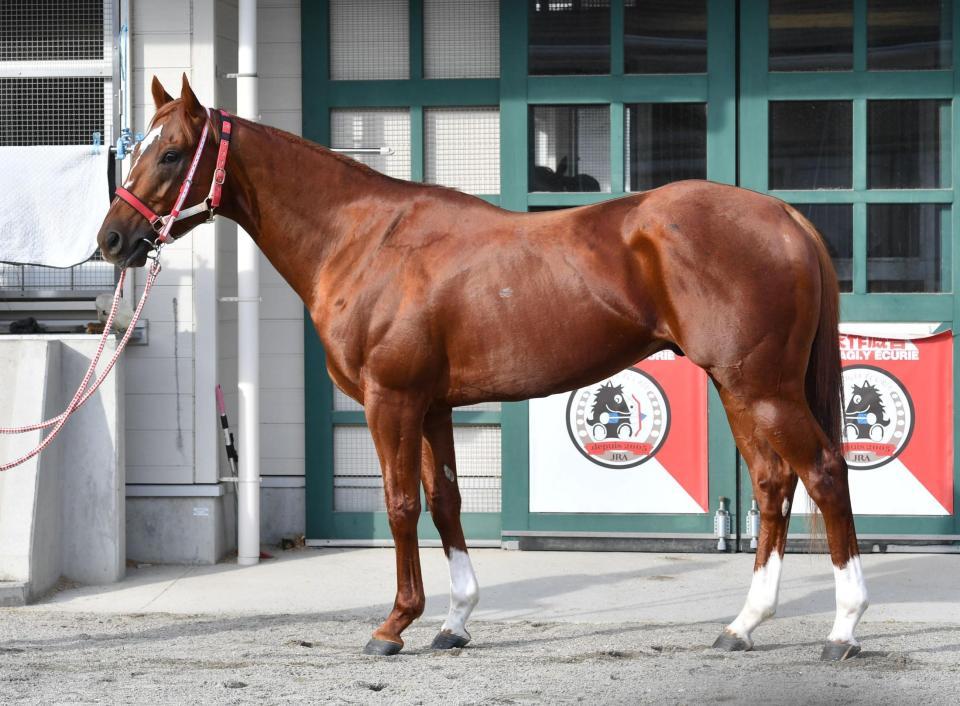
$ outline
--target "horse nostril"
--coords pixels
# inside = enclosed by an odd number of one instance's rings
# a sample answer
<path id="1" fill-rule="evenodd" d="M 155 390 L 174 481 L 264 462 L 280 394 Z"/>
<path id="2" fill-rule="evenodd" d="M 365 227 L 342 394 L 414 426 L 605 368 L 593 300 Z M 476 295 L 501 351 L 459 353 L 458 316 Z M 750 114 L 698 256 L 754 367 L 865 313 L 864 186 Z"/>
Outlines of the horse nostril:
<path id="1" fill-rule="evenodd" d="M 122 244 L 122 238 L 120 234 L 115 231 L 110 231 L 106 240 L 107 251 L 113 254 L 117 254 L 121 248 Z"/>

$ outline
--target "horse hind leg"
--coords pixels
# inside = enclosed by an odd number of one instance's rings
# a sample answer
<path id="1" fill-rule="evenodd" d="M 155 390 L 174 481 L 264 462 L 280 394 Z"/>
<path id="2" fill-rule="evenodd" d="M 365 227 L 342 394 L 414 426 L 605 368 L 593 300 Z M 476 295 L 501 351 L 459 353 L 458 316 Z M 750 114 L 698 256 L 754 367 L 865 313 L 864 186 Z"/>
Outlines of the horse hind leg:
<path id="1" fill-rule="evenodd" d="M 856 655 L 861 649 L 854 635 L 855 629 L 869 602 L 860 560 L 849 492 L 846 463 L 838 449 L 833 448 L 804 400 L 800 398 L 763 401 L 757 404 L 759 410 L 756 416 L 766 430 L 765 435 L 774 450 L 794 469 L 823 516 L 835 576 L 837 613 L 833 628 L 829 635 L 821 656 L 825 660 L 842 660 Z"/>
<path id="2" fill-rule="evenodd" d="M 780 578 L 793 495 L 797 484 L 797 476 L 768 443 L 752 417 L 731 396 L 721 393 L 740 450 L 749 467 L 754 494 L 759 506 L 761 523 L 752 581 L 743 609 L 721 633 L 712 647 L 727 651 L 745 651 L 753 648 L 752 632 L 760 624 L 774 615 L 777 609 Z"/>
<path id="3" fill-rule="evenodd" d="M 472 639 L 466 628 L 466 623 L 479 598 L 479 586 L 467 551 L 460 518 L 461 500 L 457 476 L 451 410 L 430 411 L 425 421 L 422 472 L 422 481 L 431 515 L 440 535 L 450 572 L 450 604 L 448 616 L 432 643 L 432 649 L 450 649 L 464 646 Z"/>

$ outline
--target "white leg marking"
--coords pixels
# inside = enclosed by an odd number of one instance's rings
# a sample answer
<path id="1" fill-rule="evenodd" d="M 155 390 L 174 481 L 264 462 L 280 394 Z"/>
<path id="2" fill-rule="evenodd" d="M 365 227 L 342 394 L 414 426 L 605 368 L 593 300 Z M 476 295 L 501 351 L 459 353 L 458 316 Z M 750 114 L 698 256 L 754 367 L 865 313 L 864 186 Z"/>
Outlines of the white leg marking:
<path id="1" fill-rule="evenodd" d="M 753 643 L 749 635 L 762 622 L 775 614 L 778 601 L 778 595 L 782 564 L 782 559 L 775 550 L 770 556 L 766 565 L 757 570 L 754 574 L 744 607 L 734 621 L 727 627 L 728 631 L 744 639 L 751 647 Z"/>
<path id="2" fill-rule="evenodd" d="M 448 559 L 450 572 L 450 605 L 448 617 L 441 629 L 450 632 L 470 640 L 470 636 L 465 627 L 466 621 L 479 599 L 479 586 L 467 552 L 456 549 L 451 549 Z"/>
<path id="3" fill-rule="evenodd" d="M 853 556 L 843 568 L 834 567 L 836 586 L 836 598 L 837 610 L 835 622 L 832 630 L 828 637 L 829 640 L 855 645 L 859 644 L 853 635 L 857 624 L 869 604 L 869 598 L 862 571 L 860 556 Z"/>

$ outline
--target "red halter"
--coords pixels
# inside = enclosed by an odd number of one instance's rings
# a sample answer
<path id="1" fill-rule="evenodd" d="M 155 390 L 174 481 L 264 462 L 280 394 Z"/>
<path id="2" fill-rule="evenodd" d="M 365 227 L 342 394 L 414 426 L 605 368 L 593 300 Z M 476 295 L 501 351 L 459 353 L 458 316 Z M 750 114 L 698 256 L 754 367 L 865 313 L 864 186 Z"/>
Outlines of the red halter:
<path id="1" fill-rule="evenodd" d="M 225 169 L 232 132 L 232 124 L 229 113 L 219 109 L 221 117 L 221 134 L 216 166 L 208 196 L 200 203 L 182 210 L 182 205 L 192 185 L 193 178 L 207 139 L 210 121 L 205 122 L 192 162 L 181 186 L 173 208 L 167 216 L 160 216 L 127 189 L 118 186 L 115 193 L 116 197 L 130 205 L 146 219 L 157 234 L 156 243 L 165 244 L 171 240 L 169 233 L 176 221 L 184 219 L 205 211 L 209 212 L 208 220 L 212 220 L 215 209 L 219 207 L 226 174 Z"/>

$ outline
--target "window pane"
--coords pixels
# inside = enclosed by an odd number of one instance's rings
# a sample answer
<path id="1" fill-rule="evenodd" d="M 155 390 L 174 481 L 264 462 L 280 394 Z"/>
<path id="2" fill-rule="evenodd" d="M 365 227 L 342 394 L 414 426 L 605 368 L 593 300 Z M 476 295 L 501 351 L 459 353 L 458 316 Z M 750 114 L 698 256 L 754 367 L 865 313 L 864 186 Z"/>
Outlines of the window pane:
<path id="1" fill-rule="evenodd" d="M 329 0 L 330 79 L 338 80 L 409 79 L 409 33 L 408 0 L 366 0 L 359 2 L 352 0 Z"/>
<path id="2" fill-rule="evenodd" d="M 943 292 L 943 284 L 941 280 L 941 241 L 943 234 L 943 221 L 946 207 L 938 204 L 869 204 L 868 209 L 868 255 L 867 270 L 868 292 Z"/>
<path id="3" fill-rule="evenodd" d="M 393 151 L 391 155 L 368 154 L 347 154 L 351 157 L 391 177 L 410 180 L 411 174 L 411 142 L 409 109 L 393 109 L 365 108 L 361 109 L 335 109 L 331 111 L 331 148 L 367 148 L 390 147 Z"/>
<path id="4" fill-rule="evenodd" d="M 852 104 L 848 101 L 782 101 L 769 103 L 769 189 L 801 189 L 852 188 Z"/>
<path id="5" fill-rule="evenodd" d="M 440 184 L 470 193 L 483 194 L 498 194 L 500 190 L 500 153 L 499 108 L 491 107 L 431 108 L 424 110 L 424 146 L 425 182 Z"/>
<path id="6" fill-rule="evenodd" d="M 529 0 L 529 74 L 538 75 L 610 74 L 610 19 L 609 0 Z"/>
<path id="7" fill-rule="evenodd" d="M 952 65 L 952 0 L 868 0 L 868 68 L 875 70 L 949 69 Z"/>
<path id="8" fill-rule="evenodd" d="M 771 0 L 769 14 L 769 71 L 812 71 L 853 70 L 853 21 L 852 0 Z"/>
<path id="9" fill-rule="evenodd" d="M 836 270 L 842 292 L 852 292 L 852 261 L 853 237 L 852 204 L 793 204 L 796 209 L 809 219 L 824 237 Z"/>
<path id="10" fill-rule="evenodd" d="M 531 111 L 532 134 L 531 142 L 534 159 L 530 175 L 530 191 L 551 191 L 596 192 L 610 190 L 610 123 L 608 106 L 532 106 Z"/>
<path id="11" fill-rule="evenodd" d="M 499 0 L 425 0 L 423 8 L 424 16 L 424 73 L 426 78 L 495 78 L 499 76 Z"/>
<path id="12" fill-rule="evenodd" d="M 902 100 L 898 101 L 868 101 L 868 148 L 869 188 L 936 188 L 948 186 L 950 181 L 949 136 L 942 133 L 950 124 L 948 100 Z"/>
<path id="13" fill-rule="evenodd" d="M 624 49 L 625 73 L 705 73 L 707 69 L 707 21 L 706 0 L 640 0 L 632 3 L 628 1 L 624 18 L 625 26 Z"/>
<path id="14" fill-rule="evenodd" d="M 673 181 L 706 177 L 706 103 L 660 103 L 656 104 L 635 104 L 627 106 L 625 122 L 626 191 L 636 191 L 654 188 Z"/>

